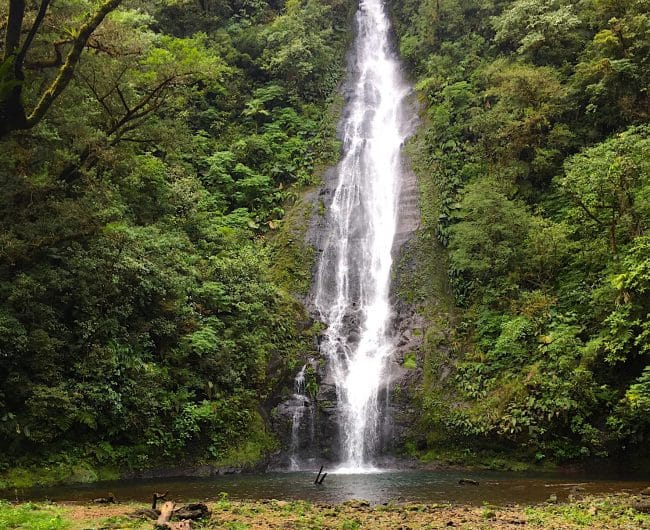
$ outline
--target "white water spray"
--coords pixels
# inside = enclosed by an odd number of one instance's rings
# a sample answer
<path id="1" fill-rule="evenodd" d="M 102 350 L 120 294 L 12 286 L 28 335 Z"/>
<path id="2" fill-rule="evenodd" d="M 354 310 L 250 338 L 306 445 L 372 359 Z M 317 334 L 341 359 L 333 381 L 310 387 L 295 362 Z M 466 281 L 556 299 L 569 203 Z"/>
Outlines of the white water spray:
<path id="1" fill-rule="evenodd" d="M 337 185 L 329 211 L 329 233 L 324 245 L 316 280 L 315 304 L 322 319 L 328 326 L 321 343 L 321 352 L 327 356 L 337 388 L 343 458 L 342 469 L 357 472 L 372 469 L 372 459 L 378 447 L 381 416 L 379 393 L 393 347 L 390 331 L 391 310 L 389 295 L 393 243 L 396 231 L 400 176 L 402 172 L 400 149 L 408 133 L 403 101 L 409 90 L 401 76 L 398 63 L 390 49 L 388 36 L 389 24 L 381 0 L 362 0 L 357 16 L 357 33 L 351 73 L 353 85 L 343 125 L 343 158 L 337 169 Z"/>
<path id="2" fill-rule="evenodd" d="M 305 403 L 309 401 L 305 393 L 305 372 L 308 364 L 305 364 L 295 377 L 294 382 L 294 393 L 292 398 L 295 403 L 292 418 L 292 424 L 290 450 L 290 470 L 298 470 L 300 466 L 298 451 L 299 439 L 299 432 L 301 421 L 305 411 Z"/>

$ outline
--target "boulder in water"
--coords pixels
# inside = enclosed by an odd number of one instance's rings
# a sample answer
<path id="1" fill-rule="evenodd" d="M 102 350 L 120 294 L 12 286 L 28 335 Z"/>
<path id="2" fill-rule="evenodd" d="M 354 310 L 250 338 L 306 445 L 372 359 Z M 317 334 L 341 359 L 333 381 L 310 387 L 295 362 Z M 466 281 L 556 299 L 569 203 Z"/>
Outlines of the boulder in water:
<path id="1" fill-rule="evenodd" d="M 91 501 L 96 504 L 115 504 L 116 500 L 114 495 L 113 493 L 109 493 L 107 497 L 103 497 L 94 499 Z"/>

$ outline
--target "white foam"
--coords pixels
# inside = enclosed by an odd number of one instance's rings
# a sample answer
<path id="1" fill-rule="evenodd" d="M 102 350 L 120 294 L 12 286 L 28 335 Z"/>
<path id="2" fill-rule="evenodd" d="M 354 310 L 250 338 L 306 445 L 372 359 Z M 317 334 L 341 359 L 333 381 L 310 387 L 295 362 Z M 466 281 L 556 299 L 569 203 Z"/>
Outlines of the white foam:
<path id="1" fill-rule="evenodd" d="M 392 312 L 389 297 L 392 250 L 397 224 L 397 203 L 401 170 L 401 147 L 408 133 L 406 124 L 402 123 L 404 100 L 409 91 L 400 74 L 399 65 L 390 50 L 388 35 L 389 25 L 381 0 L 363 0 L 357 15 L 356 63 L 353 70 L 357 75 L 343 130 L 344 155 L 338 167 L 338 181 L 329 213 L 330 233 L 324 246 L 317 274 L 315 304 L 323 321 L 328 325 L 321 344 L 321 352 L 326 355 L 336 384 L 342 440 L 343 467 L 334 472 L 373 473 L 378 471 L 369 464 L 379 445 L 381 425 L 379 392 L 394 345 L 389 326 Z M 352 322 L 356 338 L 352 341 L 348 336 Z"/>

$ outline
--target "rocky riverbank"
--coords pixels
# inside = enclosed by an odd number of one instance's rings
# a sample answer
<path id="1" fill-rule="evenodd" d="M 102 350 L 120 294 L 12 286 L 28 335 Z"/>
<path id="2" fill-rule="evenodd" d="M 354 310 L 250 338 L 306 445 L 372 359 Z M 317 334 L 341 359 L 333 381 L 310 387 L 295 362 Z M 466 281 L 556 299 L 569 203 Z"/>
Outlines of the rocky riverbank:
<path id="1" fill-rule="evenodd" d="M 208 504 L 212 513 L 209 519 L 197 524 L 194 528 L 244 530 L 292 529 L 337 529 L 344 530 L 367 529 L 393 529 L 410 530 L 449 528 L 472 529 L 507 529 L 536 528 L 569 530 L 581 528 L 600 529 L 639 529 L 650 528 L 650 497 L 620 493 L 606 496 L 589 496 L 564 503 L 547 502 L 539 505 L 483 506 L 440 504 L 397 504 L 371 505 L 364 501 L 350 501 L 340 504 L 314 504 L 302 501 L 291 502 L 276 500 L 249 502 L 230 501 L 224 493 L 219 500 Z M 129 514 L 145 507 L 143 504 L 120 504 L 104 506 L 73 504 L 31 504 L 13 505 L 0 502 L 0 529 L 24 528 L 83 530 L 151 529 L 154 525 L 149 520 L 129 517 Z"/>

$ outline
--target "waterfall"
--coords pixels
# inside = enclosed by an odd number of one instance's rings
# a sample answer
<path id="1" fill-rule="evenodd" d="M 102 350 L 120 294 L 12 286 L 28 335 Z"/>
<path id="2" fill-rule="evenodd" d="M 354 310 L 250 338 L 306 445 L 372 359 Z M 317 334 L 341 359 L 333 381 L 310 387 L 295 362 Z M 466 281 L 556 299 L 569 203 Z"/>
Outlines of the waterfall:
<path id="1" fill-rule="evenodd" d="M 337 168 L 337 183 L 327 215 L 327 236 L 324 242 L 316 276 L 314 302 L 321 319 L 328 325 L 321 341 L 321 352 L 327 359 L 336 387 L 343 459 L 342 468 L 357 471 L 370 469 L 380 441 L 382 401 L 378 398 L 394 346 L 390 331 L 391 307 L 389 296 L 393 246 L 397 223 L 397 209 L 402 168 L 400 150 L 408 134 L 404 101 L 409 89 L 402 78 L 397 60 L 391 50 L 388 34 L 389 24 L 381 0 L 362 0 L 356 16 L 357 31 L 350 67 L 350 95 L 342 125 L 343 157 Z"/>
<path id="2" fill-rule="evenodd" d="M 301 421 L 305 411 L 306 403 L 309 403 L 309 399 L 305 394 L 305 372 L 308 364 L 305 364 L 295 377 L 294 382 L 294 392 L 293 399 L 295 402 L 292 417 L 291 440 L 290 445 L 290 470 L 297 470 L 301 467 L 298 453 L 299 447 L 299 436 Z"/>

